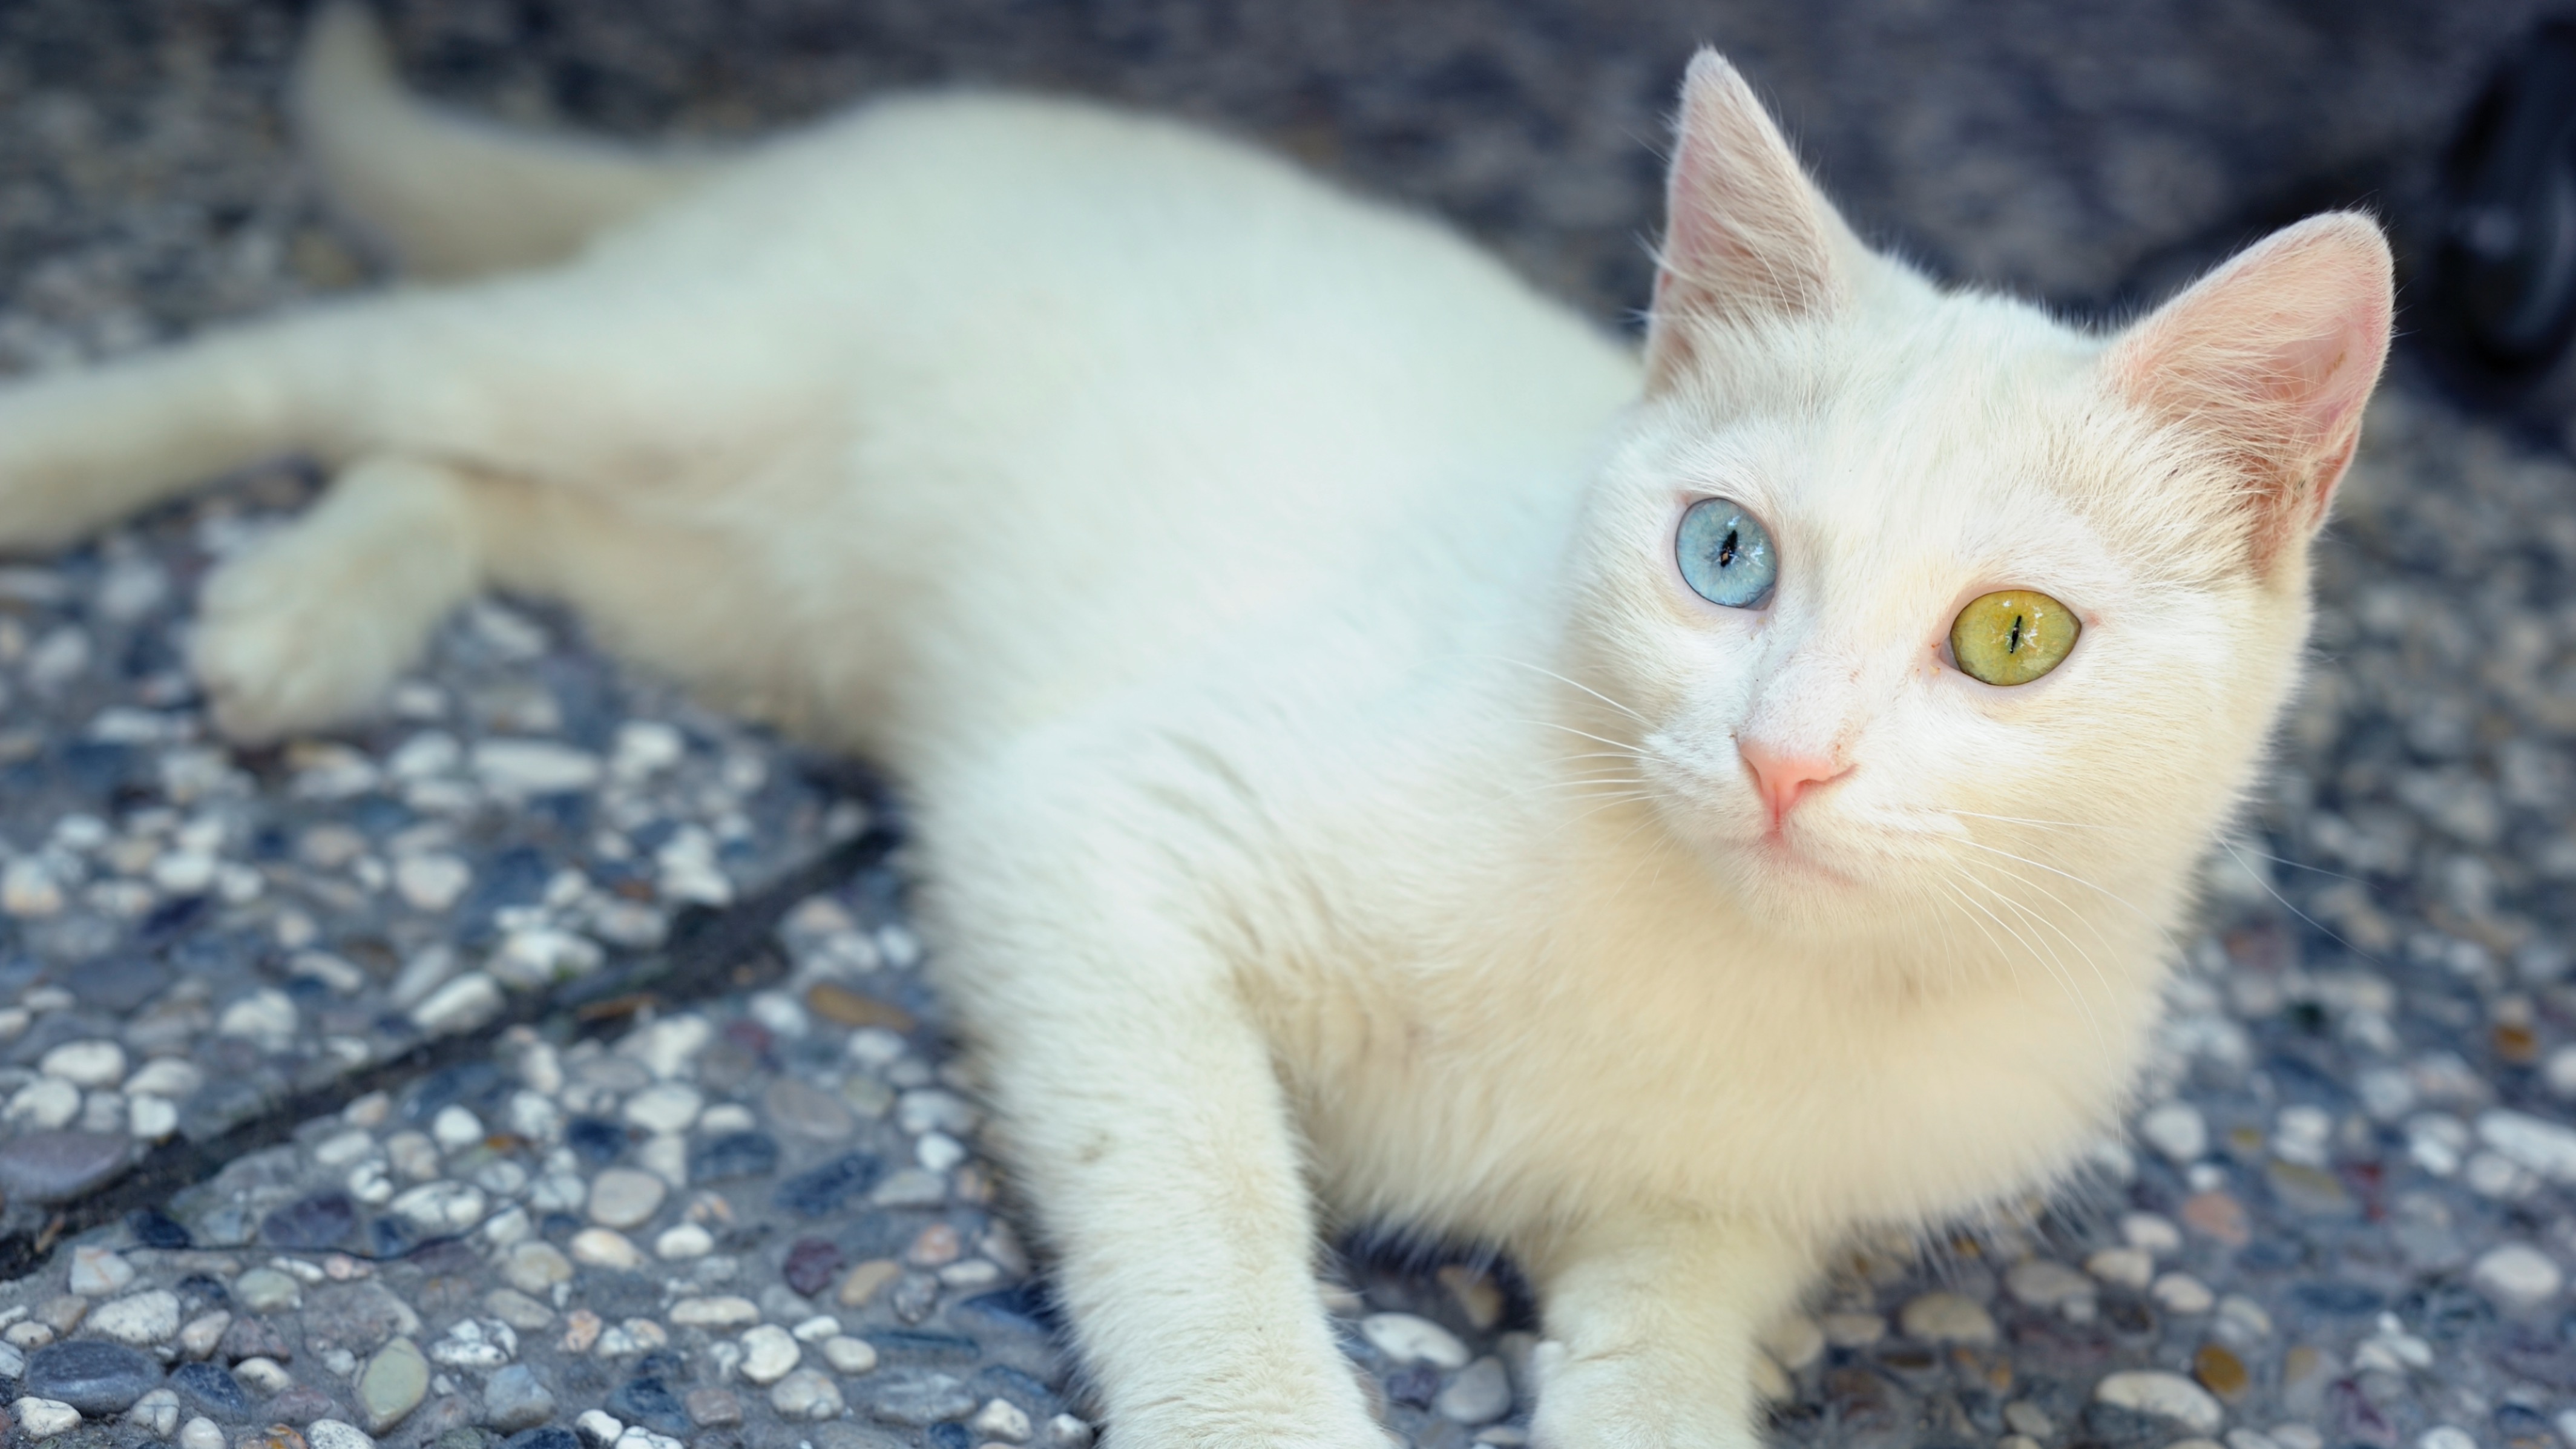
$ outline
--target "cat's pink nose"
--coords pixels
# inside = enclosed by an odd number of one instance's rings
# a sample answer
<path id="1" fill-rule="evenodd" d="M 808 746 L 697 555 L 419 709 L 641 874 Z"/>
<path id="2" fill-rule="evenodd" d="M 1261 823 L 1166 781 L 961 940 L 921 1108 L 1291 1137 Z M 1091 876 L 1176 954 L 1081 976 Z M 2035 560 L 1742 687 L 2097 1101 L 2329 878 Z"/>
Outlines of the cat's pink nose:
<path id="1" fill-rule="evenodd" d="M 1779 749 L 1755 739 L 1739 736 L 1735 743 L 1765 802 L 1772 830 L 1778 830 L 1786 816 L 1810 786 L 1828 782 L 1848 772 L 1849 766 L 1831 754 Z"/>

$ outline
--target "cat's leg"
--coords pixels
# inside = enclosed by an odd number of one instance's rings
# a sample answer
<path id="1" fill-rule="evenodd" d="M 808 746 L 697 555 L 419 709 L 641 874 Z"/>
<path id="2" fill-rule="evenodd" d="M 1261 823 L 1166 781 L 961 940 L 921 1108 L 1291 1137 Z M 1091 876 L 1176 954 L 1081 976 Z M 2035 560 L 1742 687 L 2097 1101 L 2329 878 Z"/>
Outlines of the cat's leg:
<path id="1" fill-rule="evenodd" d="M 432 629 L 476 588 L 481 577 L 474 512 L 479 482 L 443 464 L 391 456 L 368 458 L 342 471 L 317 508 L 219 568 L 203 587 L 191 661 L 219 726 L 232 738 L 261 741 L 340 722 L 363 712 L 418 655 Z"/>
<path id="2" fill-rule="evenodd" d="M 1211 941 L 1167 888 L 1188 848 L 1183 827 L 1159 850 L 1118 839 L 1119 801 L 1059 813 L 1061 774 L 979 770 L 974 789 L 993 805 L 990 830 L 964 831 L 933 790 L 922 826 L 933 857 L 930 912 L 946 923 L 940 971 L 976 1037 L 1015 1179 L 1057 1261 L 1056 1289 L 1107 1411 L 1107 1443 L 1121 1449 L 1389 1449 L 1331 1329 L 1316 1280 L 1318 1232 L 1289 1112 L 1269 1048 Z M 1058 765 L 1099 776 L 1098 760 Z"/>
<path id="3" fill-rule="evenodd" d="M 1760 1406 L 1751 1378 L 1758 1333 L 1797 1300 L 1818 1262 L 1812 1245 L 1758 1222 L 1676 1213 L 1623 1218 L 1582 1227 L 1529 1256 L 1540 1290 L 1548 1339 L 1537 1354 L 1538 1400 L 1532 1435 L 1539 1449 L 1755 1449 Z"/>
<path id="4" fill-rule="evenodd" d="M 761 321 L 717 296 L 675 296 L 622 275 L 605 279 L 575 269 L 360 300 L 232 330 L 94 369 L 0 387 L 0 548 L 56 547 L 196 482 L 268 458 L 302 451 L 336 459 L 386 454 L 446 459 L 468 468 L 547 484 L 651 486 L 661 479 L 729 476 L 783 430 L 782 412 L 810 417 L 812 385 L 790 347 L 760 348 Z"/>

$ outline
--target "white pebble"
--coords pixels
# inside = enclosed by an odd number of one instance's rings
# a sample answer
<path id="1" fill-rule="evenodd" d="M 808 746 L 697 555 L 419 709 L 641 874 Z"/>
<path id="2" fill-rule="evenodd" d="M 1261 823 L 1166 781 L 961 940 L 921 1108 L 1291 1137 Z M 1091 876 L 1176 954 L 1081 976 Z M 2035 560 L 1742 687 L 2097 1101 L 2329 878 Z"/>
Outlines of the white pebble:
<path id="1" fill-rule="evenodd" d="M 147 1061 L 126 1080 L 125 1089 L 130 1093 L 156 1095 L 177 1100 L 191 1096 L 202 1086 L 203 1078 L 199 1069 L 185 1059 L 164 1057 Z"/>
<path id="2" fill-rule="evenodd" d="M 376 1449 L 376 1441 L 354 1425 L 333 1418 L 321 1418 L 307 1425 L 303 1432 L 310 1449 Z"/>
<path id="3" fill-rule="evenodd" d="M 460 1232 L 475 1226 L 485 1215 L 488 1200 L 482 1191 L 467 1184 L 434 1180 L 403 1192 L 388 1204 L 389 1210 L 428 1232 Z"/>
<path id="4" fill-rule="evenodd" d="M 2534 1248 L 2523 1243 L 2509 1243 L 2489 1250 L 2475 1261 L 2470 1272 L 2471 1284 L 2506 1313 L 2527 1313 L 2557 1298 L 2565 1279 L 2557 1263 Z"/>
<path id="5" fill-rule="evenodd" d="M 988 1401 L 968 1422 L 969 1430 L 987 1440 L 999 1440 L 1015 1443 L 1025 1442 L 1032 1434 L 1032 1426 L 1026 1413 L 1008 1400 L 997 1397 Z"/>
<path id="6" fill-rule="evenodd" d="M 216 1031 L 220 1035 L 249 1040 L 271 1052 L 283 1052 L 294 1044 L 300 1022 L 299 1014 L 291 999 L 282 991 L 264 986 L 227 1006 L 217 1019 Z"/>
<path id="7" fill-rule="evenodd" d="M 2097 1402 L 2170 1420 L 2203 1437 L 2215 1433 L 2223 1423 L 2224 1411 L 2218 1400 L 2189 1379 L 2170 1372 L 2133 1370 L 2111 1374 L 2097 1384 L 2093 1396 Z"/>
<path id="8" fill-rule="evenodd" d="M 801 1349 L 791 1335 L 777 1325 L 763 1324 L 743 1334 L 740 1341 L 744 1354 L 740 1372 L 753 1384 L 763 1385 L 775 1383 L 797 1366 L 801 1358 Z"/>
<path id="9" fill-rule="evenodd" d="M 2085 1264 L 2086 1271 L 2105 1282 L 2133 1289 L 2146 1289 L 2154 1277 L 2154 1260 L 2145 1249 L 2131 1247 L 2102 1249 L 2089 1256 Z"/>
<path id="10" fill-rule="evenodd" d="M 615 1443 L 623 1434 L 625 1427 L 623 1423 L 602 1411 L 594 1409 L 580 1413 L 575 1422 L 575 1431 L 594 1449 L 602 1449 Z"/>
<path id="11" fill-rule="evenodd" d="M 293 1378 L 276 1360 L 263 1356 L 252 1356 L 234 1365 L 233 1373 L 264 1395 L 272 1395 L 292 1386 Z"/>
<path id="12" fill-rule="evenodd" d="M 2128 1245 L 2159 1257 L 2179 1252 L 2184 1243 L 2178 1226 L 2168 1218 L 2152 1213 L 2132 1212 L 2121 1218 L 2122 1237 Z"/>
<path id="13" fill-rule="evenodd" d="M 572 1259 L 588 1265 L 623 1270 L 639 1267 L 647 1260 L 642 1252 L 625 1236 L 608 1228 L 594 1227 L 584 1229 L 574 1234 L 569 1243 Z"/>
<path id="14" fill-rule="evenodd" d="M 684 1298 L 673 1304 L 668 1313 L 671 1322 L 677 1326 L 712 1328 L 732 1328 L 758 1323 L 761 1316 L 759 1308 L 745 1297 L 729 1296 Z"/>
<path id="15" fill-rule="evenodd" d="M 2417 1449 L 2479 1449 L 2476 1439 L 2464 1430 L 2450 1425 L 2439 1425 L 2425 1432 L 2417 1439 Z"/>
<path id="16" fill-rule="evenodd" d="M 802 1368 L 788 1374 L 771 1388 L 769 1396 L 772 1405 L 781 1415 L 790 1419 L 818 1420 L 835 1418 L 843 1411 L 844 1401 L 838 1387 L 828 1375 L 812 1368 Z"/>
<path id="17" fill-rule="evenodd" d="M 135 1348 L 151 1347 L 166 1343 L 178 1334 L 180 1327 L 180 1305 L 175 1293 L 166 1289 L 150 1289 L 105 1303 L 89 1314 L 83 1326 L 85 1331 Z"/>
<path id="18" fill-rule="evenodd" d="M 69 1278 L 70 1290 L 76 1294 L 93 1297 L 117 1292 L 135 1280 L 136 1270 L 115 1251 L 93 1245 L 75 1246 Z"/>
<path id="19" fill-rule="evenodd" d="M 2054 1308 L 2079 1299 L 2091 1299 L 2095 1293 L 2094 1285 L 2085 1275 L 2064 1264 L 2046 1258 L 2032 1258 L 2015 1265 L 2006 1273 L 2006 1287 L 2017 1300 L 2033 1307 Z"/>
<path id="20" fill-rule="evenodd" d="M 499 1016 L 505 1005 L 500 987 L 489 975 L 472 971 L 445 982 L 412 1009 L 411 1019 L 423 1032 L 435 1036 L 461 1033 L 479 1028 Z"/>
<path id="21" fill-rule="evenodd" d="M 1381 1352 L 1403 1364 L 1428 1363 L 1440 1368 L 1453 1370 L 1465 1367 L 1470 1357 L 1463 1343 L 1441 1326 L 1413 1315 L 1389 1312 L 1368 1315 L 1360 1325 L 1364 1337 Z"/>
<path id="22" fill-rule="evenodd" d="M 714 1244 L 713 1236 L 703 1227 L 694 1223 L 682 1223 L 664 1231 L 655 1239 L 654 1250 L 657 1257 L 667 1261 L 675 1261 L 702 1258 L 712 1251 Z"/>
<path id="23" fill-rule="evenodd" d="M 477 743 L 472 750 L 472 768 L 480 783 L 497 796 L 518 797 L 587 791 L 597 784 L 601 774 L 600 761 L 593 755 L 556 742 L 532 739 L 491 739 Z"/>
<path id="24" fill-rule="evenodd" d="M 2576 1184 L 2576 1129 L 2525 1113 L 2500 1108 L 2481 1113 L 2476 1120 L 2477 1135 L 2486 1145 L 2526 1169 L 2562 1184 Z"/>
<path id="25" fill-rule="evenodd" d="M 2559 1047 L 2547 1058 L 2542 1071 L 2542 1078 L 2548 1090 L 2554 1095 L 2564 1098 L 2576 1098 L 2576 1043 Z"/>
<path id="26" fill-rule="evenodd" d="M 2178 1272 L 2168 1272 L 2155 1280 L 2150 1289 L 2151 1295 L 2170 1313 L 2187 1316 L 2208 1312 L 2215 1302 L 2212 1290 L 2194 1276 Z"/>
<path id="27" fill-rule="evenodd" d="M 704 1103 L 703 1095 L 692 1087 L 678 1082 L 663 1082 L 639 1092 L 625 1103 L 622 1114 L 627 1121 L 651 1133 L 684 1133 L 697 1120 Z"/>
<path id="28" fill-rule="evenodd" d="M 434 913 L 446 911 L 460 899 L 472 882 L 472 869 L 459 857 L 442 852 L 403 856 L 393 866 L 393 880 L 397 891 L 408 905 L 423 912 Z"/>
<path id="29" fill-rule="evenodd" d="M 3 1115 L 7 1121 L 33 1130 L 48 1131 L 65 1127 L 78 1115 L 81 1105 L 81 1091 L 68 1082 L 52 1077 L 41 1077 L 13 1094 Z"/>
<path id="30" fill-rule="evenodd" d="M 449 1105 L 435 1115 L 431 1124 L 431 1137 L 441 1148 L 451 1151 L 473 1144 L 485 1137 L 484 1126 L 474 1113 L 460 1105 Z"/>
<path id="31" fill-rule="evenodd" d="M 796 1324 L 790 1329 L 791 1335 L 801 1343 L 812 1343 L 827 1339 L 839 1333 L 841 1326 L 838 1319 L 828 1314 L 815 1314 Z"/>
<path id="32" fill-rule="evenodd" d="M 2195 1162 L 2207 1154 L 2209 1138 L 2206 1123 L 2200 1112 L 2188 1102 L 2170 1101 L 2148 1110 L 2138 1121 L 2139 1134 L 2168 1159 L 2178 1164 Z"/>
<path id="33" fill-rule="evenodd" d="M 64 1433 L 80 1424 L 80 1414 L 68 1404 L 39 1397 L 21 1397 L 11 1406 L 20 1426 L 30 1439 L 45 1439 Z"/>
<path id="34" fill-rule="evenodd" d="M 1479 1425 L 1498 1419 L 1510 1411 L 1512 1396 L 1510 1382 L 1500 1358 L 1486 1356 L 1473 1361 L 1439 1392 L 1433 1406 L 1443 1417 L 1460 1424 Z"/>
<path id="35" fill-rule="evenodd" d="M 124 1078 L 127 1064 L 124 1050 L 115 1041 L 86 1040 L 64 1043 L 45 1052 L 38 1065 L 45 1076 L 62 1080 L 83 1088 L 108 1088 L 117 1086 Z"/>
<path id="36" fill-rule="evenodd" d="M 178 1439 L 179 1449 L 225 1449 L 225 1440 L 222 1430 L 210 1419 L 201 1415 L 190 1418 L 180 1429 Z"/>
<path id="37" fill-rule="evenodd" d="M 167 1388 L 157 1388 L 147 1392 L 127 1411 L 126 1420 L 159 1438 L 169 1438 L 178 1429 L 180 1406 L 176 1392 Z"/>
<path id="38" fill-rule="evenodd" d="M 233 1320 L 233 1316 L 229 1311 L 217 1309 L 190 1320 L 179 1332 L 179 1343 L 183 1356 L 192 1359 L 203 1359 L 213 1353 Z"/>
<path id="39" fill-rule="evenodd" d="M 846 1376 L 855 1376 L 871 1372 L 878 1364 L 878 1355 L 873 1346 L 863 1339 L 847 1335 L 836 1335 L 823 1340 L 821 1351 L 827 1363 L 837 1372 Z"/>

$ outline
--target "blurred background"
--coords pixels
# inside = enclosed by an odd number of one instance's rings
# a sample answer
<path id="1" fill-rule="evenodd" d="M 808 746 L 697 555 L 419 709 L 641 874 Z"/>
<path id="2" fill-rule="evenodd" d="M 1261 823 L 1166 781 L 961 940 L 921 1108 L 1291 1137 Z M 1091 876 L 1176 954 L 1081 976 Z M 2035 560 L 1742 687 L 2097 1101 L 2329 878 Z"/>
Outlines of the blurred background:
<path id="1" fill-rule="evenodd" d="M 894 86 L 961 82 L 1075 91 L 1177 112 L 1283 147 L 1374 192 L 1399 196 L 1458 218 L 1552 288 L 1609 317 L 1641 303 L 1668 109 L 1690 48 L 1715 43 L 1747 70 L 1862 232 L 1953 281 L 2015 289 L 2086 314 L 2131 308 L 2269 226 L 2329 203 L 2370 205 L 2403 232 L 2412 262 L 2426 256 L 2443 155 L 2500 62 L 2524 52 L 2547 0 L 2146 0 L 2116 5 L 1855 0 L 1775 5 L 1674 0 L 1300 0 L 1296 3 L 1005 0 L 397 0 L 382 6 L 414 82 L 482 112 L 637 136 L 747 137 Z M 301 6 L 289 0 L 11 0 L 0 8 L 0 87 L 41 135 L 90 140 L 98 158 L 65 179 L 138 197 L 153 192 L 152 167 L 257 166 L 280 194 L 271 80 L 292 43 Z M 49 194 L 21 153 L 0 158 L 0 278 L 62 254 L 94 211 Z M 244 218 L 212 215 L 200 231 L 169 222 L 173 248 L 219 240 Z"/>

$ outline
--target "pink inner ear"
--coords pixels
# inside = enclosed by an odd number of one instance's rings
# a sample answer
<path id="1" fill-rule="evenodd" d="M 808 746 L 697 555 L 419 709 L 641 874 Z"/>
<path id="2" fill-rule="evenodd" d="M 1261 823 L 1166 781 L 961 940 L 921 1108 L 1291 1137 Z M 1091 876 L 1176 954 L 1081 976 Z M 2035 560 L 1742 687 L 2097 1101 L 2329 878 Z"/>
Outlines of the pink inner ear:
<path id="1" fill-rule="evenodd" d="M 2111 375 L 2122 392 L 2168 422 L 2199 432 L 2244 475 L 2244 495 L 2258 564 L 2320 524 L 2356 444 L 2363 410 L 2385 361 L 2393 309 L 2391 258 L 2374 222 L 2341 212 L 2313 218 L 2267 238 L 2137 325 L 2110 354 Z"/>
<path id="2" fill-rule="evenodd" d="M 1695 55 L 1686 78 L 1676 149 L 1667 184 L 1667 233 L 1659 258 L 1648 349 L 1650 376 L 1659 382 L 1687 361 L 1688 320 L 1740 320 L 1812 310 L 1831 303 L 1839 286 L 1834 253 L 1841 222 L 1801 169 L 1791 150 L 1741 76 L 1713 50 Z"/>

